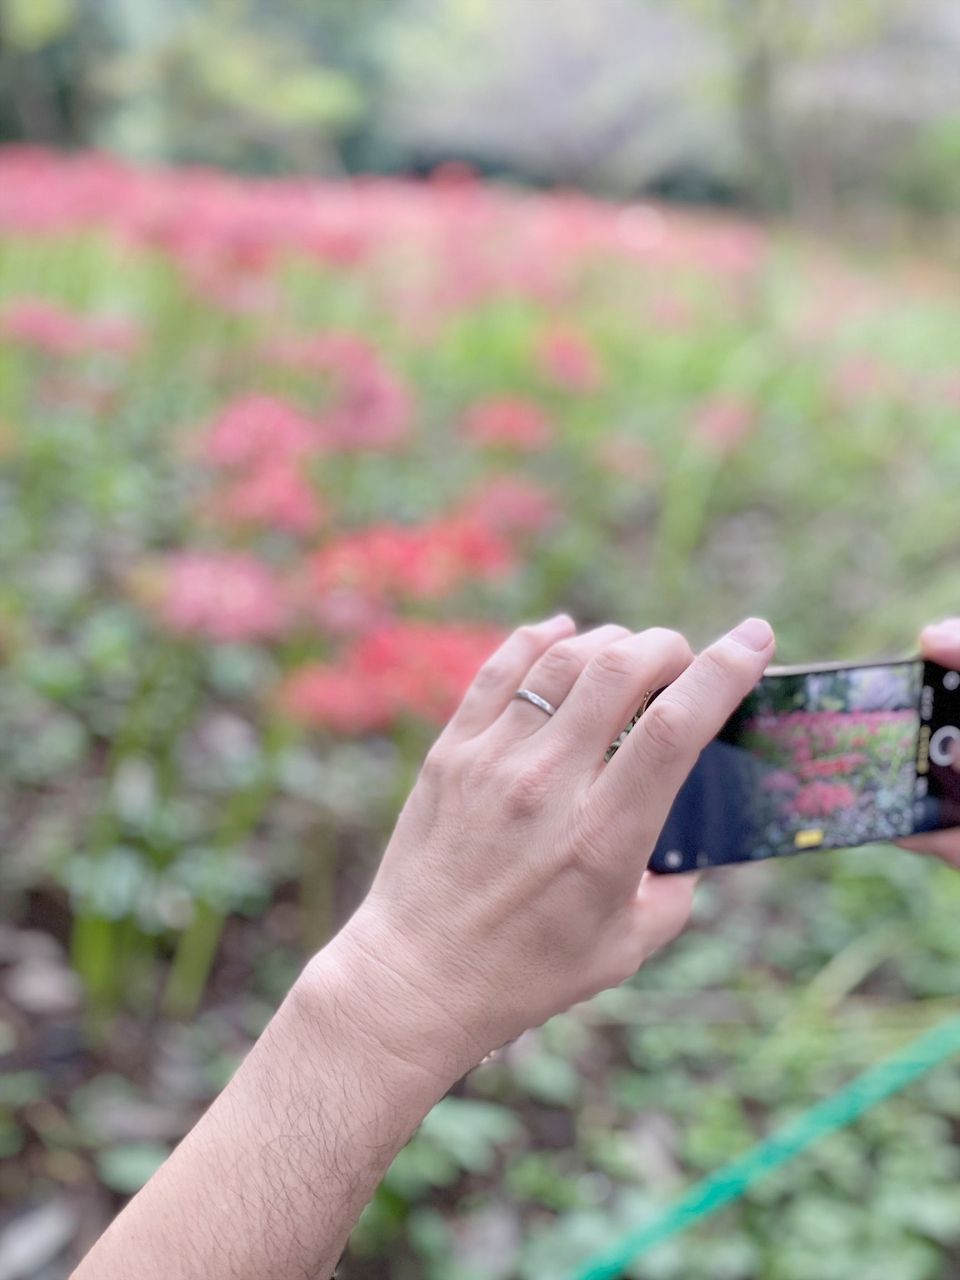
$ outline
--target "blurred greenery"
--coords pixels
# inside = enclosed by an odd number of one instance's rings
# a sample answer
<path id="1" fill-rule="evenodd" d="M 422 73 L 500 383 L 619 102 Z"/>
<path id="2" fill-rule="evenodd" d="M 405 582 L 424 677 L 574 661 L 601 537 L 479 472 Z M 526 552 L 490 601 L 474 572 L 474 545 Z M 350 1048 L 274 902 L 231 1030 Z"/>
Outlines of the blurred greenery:
<path id="1" fill-rule="evenodd" d="M 570 182 L 627 195 L 653 190 L 696 201 L 731 201 L 767 212 L 787 210 L 822 223 L 853 208 L 883 204 L 939 217 L 956 207 L 951 120 L 956 113 L 956 36 L 935 0 L 678 0 L 654 7 L 643 0 L 526 0 L 520 10 L 503 0 L 289 0 L 269 5 L 257 0 L 3 0 L 0 4 L 0 139 L 115 148 L 135 158 L 223 164 L 255 172 L 403 171 L 453 159 L 542 182 Z M 505 132 L 497 116 L 498 103 L 517 112 Z M 905 96 L 919 79 L 926 94 Z"/>

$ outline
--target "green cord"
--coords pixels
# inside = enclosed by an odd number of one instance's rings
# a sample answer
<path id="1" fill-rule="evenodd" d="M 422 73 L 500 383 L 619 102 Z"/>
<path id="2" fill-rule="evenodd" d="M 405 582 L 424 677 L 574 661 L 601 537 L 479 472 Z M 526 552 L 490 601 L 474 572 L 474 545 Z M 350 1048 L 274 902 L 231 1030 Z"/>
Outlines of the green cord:
<path id="1" fill-rule="evenodd" d="M 575 1274 L 575 1280 L 616 1280 L 640 1255 L 744 1194 L 754 1182 L 798 1156 L 822 1138 L 842 1128 L 937 1065 L 960 1052 L 960 1017 L 945 1021 L 909 1043 L 896 1054 L 863 1073 L 824 1101 L 815 1105 L 743 1155 L 694 1186 L 683 1197 L 647 1223 L 616 1242 L 610 1249 L 582 1266 Z"/>

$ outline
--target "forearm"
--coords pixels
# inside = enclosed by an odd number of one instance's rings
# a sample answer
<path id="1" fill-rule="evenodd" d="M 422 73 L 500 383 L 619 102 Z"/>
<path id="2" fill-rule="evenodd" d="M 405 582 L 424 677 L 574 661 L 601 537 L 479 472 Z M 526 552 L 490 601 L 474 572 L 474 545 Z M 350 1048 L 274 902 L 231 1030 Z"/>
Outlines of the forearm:
<path id="1" fill-rule="evenodd" d="M 307 969 L 227 1087 L 170 1158 L 112 1225 L 74 1274 L 74 1280 L 201 1280 L 299 1280 L 330 1277 L 353 1225 L 391 1161 L 430 1108 L 460 1074 L 466 1063 L 447 1050 L 445 1034 L 423 1009 L 406 1009 L 405 992 L 389 988 L 390 972 L 368 973 L 351 952 L 349 964 L 335 941 Z"/>

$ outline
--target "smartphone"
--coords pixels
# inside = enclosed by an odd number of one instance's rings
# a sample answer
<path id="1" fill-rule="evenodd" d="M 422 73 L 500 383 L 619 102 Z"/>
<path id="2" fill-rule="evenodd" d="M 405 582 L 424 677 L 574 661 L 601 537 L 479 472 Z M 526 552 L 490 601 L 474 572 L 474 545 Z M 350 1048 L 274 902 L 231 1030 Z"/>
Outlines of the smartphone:
<path id="1" fill-rule="evenodd" d="M 808 850 L 846 848 L 960 825 L 960 672 L 917 658 L 898 661 L 771 668 L 705 749 L 675 800 L 649 863 L 654 871 L 670 873 L 781 856 Z"/>

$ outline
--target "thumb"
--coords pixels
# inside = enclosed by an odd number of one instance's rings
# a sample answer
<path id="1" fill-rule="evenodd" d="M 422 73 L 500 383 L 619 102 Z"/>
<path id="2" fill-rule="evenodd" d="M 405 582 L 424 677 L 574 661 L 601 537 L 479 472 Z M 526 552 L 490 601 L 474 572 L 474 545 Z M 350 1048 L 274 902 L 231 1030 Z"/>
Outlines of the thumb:
<path id="1" fill-rule="evenodd" d="M 692 908 L 696 886 L 700 877 L 697 872 L 673 875 L 660 875 L 647 870 L 643 875 L 635 899 L 635 923 L 640 964 L 677 937 L 687 925 Z"/>

